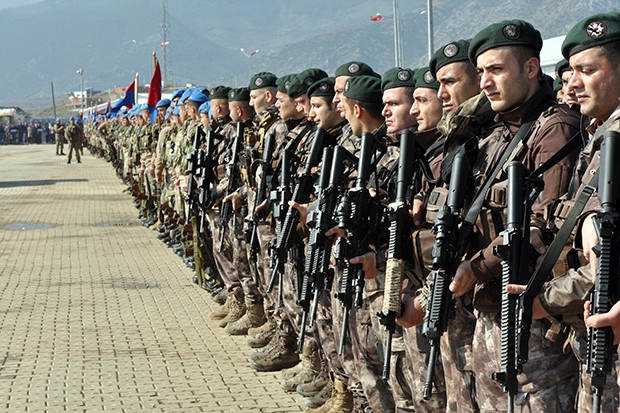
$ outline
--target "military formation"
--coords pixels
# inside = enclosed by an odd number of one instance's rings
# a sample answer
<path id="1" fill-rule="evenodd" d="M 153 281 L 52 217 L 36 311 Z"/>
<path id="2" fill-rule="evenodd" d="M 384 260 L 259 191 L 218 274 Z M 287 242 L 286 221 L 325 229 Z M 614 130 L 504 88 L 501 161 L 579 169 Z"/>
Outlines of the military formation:
<path id="1" fill-rule="evenodd" d="M 615 201 L 620 198 L 611 152 L 620 133 L 620 12 L 597 14 L 577 23 L 565 38 L 555 80 L 543 74 L 540 64 L 541 35 L 529 22 L 511 19 L 487 26 L 471 39 L 449 42 L 436 51 L 425 68 L 392 68 L 381 76 L 362 61 L 343 62 L 332 76 L 317 67 L 279 77 L 267 71 L 254 74 L 246 87 L 187 88 L 159 101 L 154 123 L 145 104 L 79 126 L 74 119 L 64 130 L 53 130 L 69 142 L 68 162 L 81 159 L 82 138 L 93 153 L 110 161 L 134 197 L 142 225 L 150 228 L 194 270 L 194 282 L 222 306 L 208 316 L 230 335 L 246 335 L 254 352 L 249 363 L 257 371 L 282 371 L 282 389 L 303 395 L 309 412 L 489 412 L 493 411 L 550 412 L 620 411 L 616 347 L 620 337 L 619 271 L 620 221 Z"/>

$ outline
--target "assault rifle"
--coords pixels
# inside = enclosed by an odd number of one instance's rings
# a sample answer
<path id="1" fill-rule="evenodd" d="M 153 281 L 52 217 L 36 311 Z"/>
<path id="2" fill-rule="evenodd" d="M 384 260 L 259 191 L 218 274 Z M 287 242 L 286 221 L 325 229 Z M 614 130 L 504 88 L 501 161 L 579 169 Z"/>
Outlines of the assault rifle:
<path id="1" fill-rule="evenodd" d="M 460 212 L 463 206 L 466 189 L 466 181 L 469 174 L 469 165 L 465 154 L 459 152 L 454 158 L 451 171 L 451 179 L 447 204 L 441 207 L 434 222 L 433 229 L 437 236 L 431 252 L 432 260 L 431 266 L 435 273 L 433 286 L 429 295 L 422 331 L 429 341 L 430 349 L 424 393 L 423 397 L 427 400 L 431 397 L 435 366 L 439 352 L 441 335 L 446 331 L 449 313 L 453 305 L 453 298 L 449 290 L 449 285 L 465 252 L 466 244 L 459 236 Z"/>
<path id="2" fill-rule="evenodd" d="M 361 145 L 355 186 L 347 191 L 342 198 L 337 212 L 339 228 L 347 230 L 346 238 L 340 240 L 339 251 L 340 263 L 343 267 L 342 276 L 336 297 L 341 301 L 343 308 L 343 318 L 341 334 L 338 349 L 338 354 L 343 355 L 350 310 L 354 307 L 359 309 L 362 305 L 364 284 L 364 272 L 361 264 L 351 264 L 350 259 L 361 255 L 369 251 L 367 242 L 370 228 L 370 195 L 367 187 L 371 173 L 374 167 L 371 163 L 375 150 L 375 137 L 370 132 L 363 132 L 361 139 Z"/>
<path id="3" fill-rule="evenodd" d="M 620 133 L 613 131 L 609 131 L 605 134 L 601 149 L 600 175 L 598 194 L 601 205 L 601 210 L 594 218 L 594 223 L 599 239 L 596 279 L 594 289 L 590 298 L 590 309 L 592 315 L 608 312 L 620 297 L 620 168 L 616 163 L 620 154 Z M 607 375 L 614 366 L 613 355 L 614 351 L 612 327 L 603 328 L 589 328 L 588 340 L 587 370 L 591 375 L 593 398 L 593 412 L 598 413 L 601 407 L 602 394 L 605 384 Z"/>
<path id="4" fill-rule="evenodd" d="M 318 128 L 315 135 L 310 152 L 303 170 L 298 176 L 297 181 L 292 196 L 290 200 L 301 204 L 308 203 L 312 189 L 312 169 L 318 165 L 323 148 L 331 141 L 330 136 L 324 129 Z M 287 253 L 291 247 L 291 237 L 298 224 L 300 215 L 297 209 L 289 206 L 287 202 L 286 207 L 286 215 L 282 224 L 278 229 L 275 247 L 275 262 L 274 269 L 268 287 L 268 292 L 272 291 L 273 286 L 275 279 L 280 278 L 284 271 L 284 265 L 286 261 Z"/>
<path id="5" fill-rule="evenodd" d="M 390 222 L 389 231 L 388 257 L 385 272 L 385 288 L 382 311 L 378 315 L 386 330 L 386 336 L 384 350 L 384 361 L 382 377 L 385 381 L 389 378 L 392 338 L 396 328 L 395 318 L 400 316 L 402 303 L 401 296 L 402 282 L 405 265 L 405 259 L 411 250 L 411 243 L 408 239 L 414 223 L 408 212 L 412 207 L 411 190 L 414 174 L 414 167 L 416 155 L 415 146 L 415 137 L 410 130 L 405 130 L 401 133 L 396 194 L 395 200 L 388 205 L 388 218 Z"/>
<path id="6" fill-rule="evenodd" d="M 201 233 L 206 231 L 206 222 L 207 210 L 212 206 L 213 200 L 212 188 L 213 180 L 213 173 L 212 169 L 213 165 L 212 158 L 213 133 L 210 127 L 205 138 L 205 142 L 206 146 L 204 151 L 200 150 L 198 158 L 200 169 L 200 176 L 198 182 L 199 195 L 198 198 L 198 203 L 200 207 L 200 215 L 199 230 Z"/>
<path id="7" fill-rule="evenodd" d="M 196 181 L 194 177 L 198 175 L 199 167 L 199 155 L 202 139 L 205 135 L 203 129 L 198 126 L 195 131 L 192 148 L 187 155 L 187 167 L 188 173 L 187 192 L 185 199 L 188 204 L 188 207 L 186 213 L 186 222 L 189 222 L 192 212 L 193 214 L 197 199 L 196 187 L 197 189 Z"/>
<path id="8" fill-rule="evenodd" d="M 226 169 L 228 181 L 225 196 L 226 197 L 233 193 L 236 189 L 238 162 L 238 152 L 240 144 L 243 142 L 245 125 L 241 122 L 237 122 L 237 133 L 233 142 L 232 146 L 229 150 L 229 156 Z M 227 228 L 233 214 L 232 207 L 232 201 L 222 202 L 220 206 L 221 225 L 220 238 L 218 246 L 218 250 L 221 252 L 224 248 L 224 241 Z"/>
<path id="9" fill-rule="evenodd" d="M 507 189 L 507 227 L 502 233 L 504 244 L 494 247 L 494 254 L 502 258 L 502 294 L 501 317 L 501 371 L 492 374 L 492 378 L 502 384 L 504 390 L 508 397 L 507 412 L 514 412 L 514 399 L 518 389 L 517 375 L 522 372 L 522 361 L 519 357 L 517 332 L 519 328 L 518 323 L 519 296 L 507 293 L 506 288 L 508 284 L 527 284 L 530 277 L 530 224 L 531 206 L 542 188 L 542 180 L 526 178 L 524 165 L 518 161 L 513 161 L 508 164 L 507 171 L 508 180 Z"/>
<path id="10" fill-rule="evenodd" d="M 262 211 L 257 211 L 257 207 L 263 203 L 267 197 L 267 193 L 268 183 L 271 179 L 272 174 L 271 167 L 273 152 L 275 144 L 275 137 L 272 133 L 265 136 L 263 153 L 263 157 L 260 163 L 261 169 L 261 177 L 258 183 L 252 211 L 252 219 L 250 222 L 250 230 L 249 243 L 250 257 L 252 262 L 256 262 L 257 256 L 260 251 L 260 244 L 258 240 L 257 230 L 260 219 L 265 215 L 260 213 Z"/>
<path id="11" fill-rule="evenodd" d="M 327 211 L 328 206 L 326 197 L 331 177 L 330 170 L 333 164 L 334 148 L 328 147 L 323 150 L 322 162 L 318 185 L 316 190 L 317 198 L 317 208 L 309 211 L 306 222 L 310 230 L 308 246 L 304 269 L 301 284 L 298 295 L 297 300 L 298 305 L 302 308 L 302 316 L 299 341 L 299 351 L 302 351 L 305 336 L 305 332 L 312 300 L 312 312 L 316 311 L 316 306 L 318 302 L 318 291 L 324 287 L 317 285 L 323 281 L 319 279 L 319 269 L 318 267 L 321 263 L 322 248 L 324 244 L 326 225 L 321 225 L 322 221 L 329 220 L 331 212 Z M 312 322 L 314 317 L 311 316 Z"/>
<path id="12" fill-rule="evenodd" d="M 290 186 L 291 176 L 291 172 L 293 161 L 293 155 L 287 148 L 282 152 L 280 165 L 281 169 L 280 185 L 270 194 L 270 198 L 274 206 L 273 215 L 277 222 L 277 234 L 281 232 L 286 211 L 289 207 L 288 203 L 291 197 Z M 282 307 L 282 276 L 279 277 L 275 267 L 279 266 L 276 245 L 277 247 L 277 238 L 273 238 L 269 245 L 270 258 L 269 267 L 274 269 L 269 281 L 267 291 L 271 292 L 277 278 L 278 284 L 278 291 L 277 306 Z M 282 260 L 282 265 L 285 263 Z"/>

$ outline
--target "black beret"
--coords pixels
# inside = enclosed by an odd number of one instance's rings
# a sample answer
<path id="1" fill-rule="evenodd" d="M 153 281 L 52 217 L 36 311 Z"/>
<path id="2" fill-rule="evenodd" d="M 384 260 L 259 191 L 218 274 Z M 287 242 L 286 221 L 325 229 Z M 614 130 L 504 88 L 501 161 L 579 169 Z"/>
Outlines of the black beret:
<path id="1" fill-rule="evenodd" d="M 326 97 L 330 99 L 330 100 L 334 97 L 335 93 L 334 89 L 335 81 L 334 77 L 326 77 L 317 81 L 310 86 L 307 92 L 308 97 L 319 96 Z"/>
<path id="2" fill-rule="evenodd" d="M 214 87 L 211 91 L 210 99 L 228 99 L 228 94 L 231 89 L 230 87 L 222 85 Z"/>
<path id="3" fill-rule="evenodd" d="M 563 59 L 556 63 L 555 67 L 555 71 L 558 75 L 558 77 L 561 77 L 564 72 L 570 70 L 569 62 L 565 59 Z"/>
<path id="4" fill-rule="evenodd" d="M 249 88 L 245 87 L 240 87 L 242 88 L 234 88 L 230 90 L 228 94 L 228 98 L 229 102 L 239 101 L 248 102 L 250 101 L 250 92 Z"/>
<path id="5" fill-rule="evenodd" d="M 422 87 L 438 90 L 439 88 L 439 83 L 432 74 L 429 67 L 421 67 L 423 68 L 416 69 L 414 73 L 414 80 L 416 89 Z"/>
<path id="6" fill-rule="evenodd" d="M 369 103 L 382 103 L 381 79 L 376 77 L 367 75 L 363 76 L 354 76 L 347 79 L 344 86 L 343 95 L 348 98 Z"/>
<path id="7" fill-rule="evenodd" d="M 468 51 L 470 43 L 470 39 L 464 40 L 462 39 L 457 41 L 451 42 L 442 47 L 435 52 L 430 60 L 429 65 L 432 75 L 436 78 L 437 71 L 444 66 L 454 62 L 465 61 L 469 61 Z"/>
<path id="8" fill-rule="evenodd" d="M 267 72 L 261 72 L 254 75 L 250 80 L 249 89 L 252 90 L 268 87 L 276 87 L 277 77 L 273 73 Z"/>
<path id="9" fill-rule="evenodd" d="M 406 87 L 414 88 L 414 72 L 410 69 L 405 69 L 400 67 L 397 67 L 387 70 L 382 77 L 381 86 L 381 90 L 384 91 L 391 88 Z"/>
<path id="10" fill-rule="evenodd" d="M 352 61 L 341 65 L 336 69 L 335 73 L 335 77 L 344 76 L 370 76 L 379 77 L 381 76 L 374 72 L 372 68 L 368 65 L 362 62 Z"/>
<path id="11" fill-rule="evenodd" d="M 553 89 L 554 93 L 556 93 L 560 90 L 562 89 L 562 81 L 561 77 L 556 77 L 553 81 Z"/>
<path id="12" fill-rule="evenodd" d="M 562 45 L 562 54 L 567 60 L 574 54 L 589 48 L 620 40 L 620 12 L 609 12 L 596 14 L 581 21 L 574 26 L 567 34 Z"/>
<path id="13" fill-rule="evenodd" d="M 315 68 L 311 68 L 303 71 L 298 74 L 291 79 L 291 83 L 287 93 L 291 98 L 296 98 L 306 93 L 308 89 L 312 84 L 321 79 L 327 77 L 327 73 L 320 69 Z"/>
<path id="14" fill-rule="evenodd" d="M 493 24 L 482 30 L 471 40 L 468 53 L 470 61 L 475 65 L 477 57 L 484 52 L 490 49 L 505 46 L 523 45 L 531 47 L 539 53 L 542 47 L 542 38 L 540 32 L 534 28 L 531 24 L 522 20 L 507 20 Z"/>

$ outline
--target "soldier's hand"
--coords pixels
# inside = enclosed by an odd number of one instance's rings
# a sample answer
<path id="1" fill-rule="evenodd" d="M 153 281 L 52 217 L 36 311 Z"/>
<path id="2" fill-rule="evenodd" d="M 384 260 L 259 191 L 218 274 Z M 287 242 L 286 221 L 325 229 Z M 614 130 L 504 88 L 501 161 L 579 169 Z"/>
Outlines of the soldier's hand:
<path id="1" fill-rule="evenodd" d="M 397 324 L 405 328 L 408 328 L 422 324 L 425 314 L 416 296 L 411 295 L 403 298 L 403 312 L 399 318 L 398 316 L 395 320 Z"/>
<path id="2" fill-rule="evenodd" d="M 259 212 L 263 210 L 266 207 L 267 203 L 267 199 L 265 199 L 262 203 L 256 206 L 256 211 Z"/>
<path id="3" fill-rule="evenodd" d="M 290 207 L 292 207 L 298 210 L 300 214 L 299 221 L 299 223 L 306 224 L 306 222 L 308 211 L 308 205 L 306 204 L 300 204 L 294 201 L 289 201 L 288 203 Z"/>
<path id="4" fill-rule="evenodd" d="M 422 201 L 422 200 L 415 198 L 413 202 L 412 209 L 410 210 L 410 214 L 413 219 L 415 227 L 419 227 L 421 225 L 424 212 L 426 207 Z"/>
<path id="5" fill-rule="evenodd" d="M 591 327 L 598 328 L 611 326 L 614 336 L 614 344 L 620 343 L 620 301 L 616 302 L 609 312 L 601 314 L 591 315 L 590 308 L 590 301 L 586 301 L 584 304 L 584 322 L 589 329 Z"/>
<path id="6" fill-rule="evenodd" d="M 351 264 L 361 264 L 364 272 L 364 279 L 375 279 L 379 273 L 376 266 L 376 256 L 375 252 L 369 252 L 363 255 L 351 258 L 350 261 Z"/>
<path id="7" fill-rule="evenodd" d="M 346 236 L 346 230 L 341 228 L 337 226 L 335 226 L 326 231 L 325 234 L 328 237 L 335 236 L 333 237 L 333 241 L 335 244 L 337 238 L 345 238 Z"/>
<path id="8" fill-rule="evenodd" d="M 461 263 L 457 269 L 454 278 L 450 284 L 449 288 L 452 293 L 457 296 L 462 296 L 468 291 L 469 291 L 476 281 L 476 277 L 471 268 L 471 264 L 469 260 L 466 260 Z"/>
<path id="9" fill-rule="evenodd" d="M 591 275 L 594 284 L 596 277 L 597 257 L 592 248 L 599 244 L 598 236 L 595 229 L 593 219 L 596 214 L 590 214 L 584 219 L 582 227 L 581 232 L 583 251 L 585 258 L 590 262 L 591 268 Z"/>
<path id="10" fill-rule="evenodd" d="M 540 301 L 538 297 L 533 299 L 532 314 L 532 319 L 542 319 L 550 314 L 545 310 Z M 506 287 L 506 291 L 510 294 L 520 295 L 524 292 L 527 286 L 518 284 L 508 284 Z"/>
<path id="11" fill-rule="evenodd" d="M 539 254 L 541 255 L 545 254 L 548 248 L 542 241 L 542 232 L 539 228 L 535 227 L 531 227 L 530 232 L 530 243 Z"/>
<path id="12" fill-rule="evenodd" d="M 225 197 L 222 202 L 226 202 L 231 201 L 231 203 L 232 207 L 235 212 L 242 206 L 244 202 L 243 199 L 234 192 Z"/>

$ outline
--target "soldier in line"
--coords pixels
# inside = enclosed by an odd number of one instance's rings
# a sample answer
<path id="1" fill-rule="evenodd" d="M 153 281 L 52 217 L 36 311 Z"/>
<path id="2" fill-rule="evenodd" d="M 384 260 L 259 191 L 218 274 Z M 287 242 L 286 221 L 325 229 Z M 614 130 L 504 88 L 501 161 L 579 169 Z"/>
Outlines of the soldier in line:
<path id="1" fill-rule="evenodd" d="M 67 163 L 70 164 L 72 158 L 73 152 L 75 152 L 75 156 L 78 163 L 81 163 L 81 156 L 80 152 L 82 135 L 81 129 L 77 126 L 75 118 L 71 117 L 69 120 L 70 122 L 65 131 L 65 138 L 69 144 L 69 150 L 67 156 L 68 158 Z"/>
<path id="2" fill-rule="evenodd" d="M 53 128 L 55 138 L 56 150 L 56 155 L 58 156 L 65 155 L 64 150 L 64 137 L 65 127 L 62 123 L 60 118 L 56 118 Z"/>

